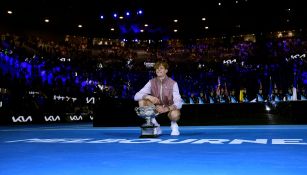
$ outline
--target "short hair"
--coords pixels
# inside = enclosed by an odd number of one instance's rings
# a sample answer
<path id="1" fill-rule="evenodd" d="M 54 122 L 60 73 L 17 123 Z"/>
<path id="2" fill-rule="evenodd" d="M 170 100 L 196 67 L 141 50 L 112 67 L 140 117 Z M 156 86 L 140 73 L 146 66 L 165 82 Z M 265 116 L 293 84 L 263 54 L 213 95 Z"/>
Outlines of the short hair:
<path id="1" fill-rule="evenodd" d="M 164 61 L 159 61 L 155 63 L 154 68 L 154 69 L 158 69 L 161 64 L 165 69 L 166 69 L 170 68 L 169 67 L 168 63 Z"/>

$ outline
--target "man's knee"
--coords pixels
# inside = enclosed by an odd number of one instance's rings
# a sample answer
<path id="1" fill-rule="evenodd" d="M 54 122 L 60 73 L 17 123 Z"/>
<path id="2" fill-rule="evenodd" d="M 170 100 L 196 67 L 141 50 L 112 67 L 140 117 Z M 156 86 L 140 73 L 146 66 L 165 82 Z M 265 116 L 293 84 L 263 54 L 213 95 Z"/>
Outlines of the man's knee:
<path id="1" fill-rule="evenodd" d="M 145 106 L 149 106 L 153 104 L 148 100 L 141 100 L 139 101 L 138 102 L 139 106 L 141 107 Z"/>
<path id="2" fill-rule="evenodd" d="M 180 110 L 176 109 L 177 110 L 173 110 L 168 113 L 168 116 L 170 120 L 175 121 L 176 121 L 180 119 L 180 114 L 181 116 Z"/>

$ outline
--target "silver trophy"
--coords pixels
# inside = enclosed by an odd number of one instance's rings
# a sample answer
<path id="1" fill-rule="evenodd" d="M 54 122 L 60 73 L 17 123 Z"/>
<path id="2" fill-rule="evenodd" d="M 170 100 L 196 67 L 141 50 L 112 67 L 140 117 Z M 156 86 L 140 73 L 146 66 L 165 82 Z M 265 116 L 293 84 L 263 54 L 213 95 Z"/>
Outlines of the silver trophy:
<path id="1" fill-rule="evenodd" d="M 137 107 L 136 106 L 135 110 L 138 116 L 145 119 L 146 121 L 145 123 L 141 125 L 141 134 L 140 138 L 153 138 L 158 137 L 157 131 L 157 127 L 159 127 L 152 123 L 152 119 L 156 117 L 159 113 L 156 110 L 154 105 L 151 106 Z"/>

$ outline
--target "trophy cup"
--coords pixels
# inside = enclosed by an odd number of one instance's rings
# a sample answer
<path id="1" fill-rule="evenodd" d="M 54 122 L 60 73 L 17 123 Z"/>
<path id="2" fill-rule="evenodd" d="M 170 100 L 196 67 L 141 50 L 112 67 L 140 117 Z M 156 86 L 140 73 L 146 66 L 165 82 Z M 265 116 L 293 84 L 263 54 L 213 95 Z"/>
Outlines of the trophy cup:
<path id="1" fill-rule="evenodd" d="M 157 127 L 159 126 L 155 126 L 152 122 L 152 119 L 156 117 L 158 114 L 156 110 L 154 105 L 151 106 L 137 107 L 136 106 L 135 110 L 138 116 L 145 119 L 146 121 L 145 123 L 141 125 L 141 134 L 140 138 L 154 138 L 158 137 L 157 131 Z"/>

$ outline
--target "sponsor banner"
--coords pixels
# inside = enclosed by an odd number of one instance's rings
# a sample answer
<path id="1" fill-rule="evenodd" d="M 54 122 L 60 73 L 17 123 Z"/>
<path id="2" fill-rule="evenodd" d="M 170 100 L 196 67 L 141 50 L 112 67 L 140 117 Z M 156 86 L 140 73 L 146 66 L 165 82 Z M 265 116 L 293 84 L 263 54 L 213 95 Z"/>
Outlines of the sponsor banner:
<path id="1" fill-rule="evenodd" d="M 88 122 L 93 121 L 94 117 L 94 115 L 90 114 L 80 114 L 82 115 L 73 114 L 69 113 L 69 114 L 56 115 L 52 114 L 45 114 L 25 115 L 21 114 L 17 115 L 3 114 L 0 119 L 0 123 L 1 125 L 14 124 L 33 124 L 52 123 L 57 123 L 64 122 L 62 123 L 69 122 Z"/>

